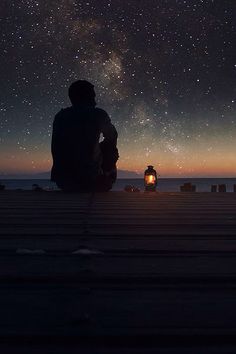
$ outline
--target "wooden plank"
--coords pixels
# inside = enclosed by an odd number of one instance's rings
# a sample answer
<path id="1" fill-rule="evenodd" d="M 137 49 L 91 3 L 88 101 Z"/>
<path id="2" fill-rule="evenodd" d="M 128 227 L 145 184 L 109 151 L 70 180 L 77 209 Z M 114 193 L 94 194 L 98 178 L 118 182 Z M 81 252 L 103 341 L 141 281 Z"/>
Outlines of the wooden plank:
<path id="1" fill-rule="evenodd" d="M 133 194 L 118 192 L 103 194 L 96 194 L 91 201 L 91 195 L 71 194 L 56 192 L 37 193 L 29 191 L 4 191 L 0 196 L 0 293 L 1 313 L 0 324 L 1 336 L 8 336 L 10 344 L 17 335 L 21 338 L 36 337 L 40 338 L 39 342 L 46 336 L 82 340 L 83 336 L 87 336 L 89 343 L 96 339 L 105 342 L 114 336 L 126 338 L 151 336 L 160 338 L 173 335 L 184 336 L 187 340 L 194 334 L 220 336 L 224 334 L 235 336 L 236 282 L 236 194 L 230 193 L 161 193 L 155 194 L 141 193 Z M 19 248 L 42 249 L 47 253 L 38 256 L 19 253 Z M 75 255 L 71 253 L 81 247 L 102 252 L 96 255 Z"/>

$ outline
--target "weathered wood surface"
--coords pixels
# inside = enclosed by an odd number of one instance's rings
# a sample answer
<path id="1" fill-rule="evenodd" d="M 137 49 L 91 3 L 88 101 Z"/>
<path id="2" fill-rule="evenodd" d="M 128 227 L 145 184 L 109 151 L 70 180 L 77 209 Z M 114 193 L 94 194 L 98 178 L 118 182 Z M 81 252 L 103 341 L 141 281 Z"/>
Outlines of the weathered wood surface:
<path id="1" fill-rule="evenodd" d="M 19 353 L 24 353 L 26 343 L 35 354 L 41 344 L 43 352 L 50 348 L 51 352 L 62 352 L 63 345 L 75 347 L 82 346 L 84 353 L 114 353 L 118 350 L 111 346 L 112 340 L 122 348 L 118 352 L 130 353 L 133 347 L 134 352 L 152 352 L 150 342 L 157 348 L 163 347 L 164 352 L 190 352 L 186 348 L 193 340 L 203 354 L 203 346 L 209 341 L 208 353 L 225 352 L 226 347 L 221 351 L 219 344 L 227 345 L 227 353 L 235 353 L 236 317 L 236 194 L 230 193 L 130 193 L 114 192 L 106 194 L 86 195 L 55 192 L 5 191 L 0 193 L 0 302 L 1 306 L 0 327 L 0 343 L 4 348 L 4 353 L 13 350 L 13 338 Z M 90 254 L 81 254 L 84 249 L 91 250 Z M 41 250 L 34 254 L 29 251 Z M 91 342 L 95 345 L 92 352 Z M 222 339 L 227 335 L 227 340 Z"/>

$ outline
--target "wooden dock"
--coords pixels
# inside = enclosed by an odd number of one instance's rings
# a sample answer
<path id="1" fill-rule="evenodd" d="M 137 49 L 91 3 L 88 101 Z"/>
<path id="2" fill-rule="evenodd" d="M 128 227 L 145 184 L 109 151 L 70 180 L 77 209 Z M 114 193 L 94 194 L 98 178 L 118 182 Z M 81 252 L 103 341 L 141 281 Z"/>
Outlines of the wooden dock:
<path id="1" fill-rule="evenodd" d="M 3 191 L 0 195 L 0 345 L 2 353 L 34 353 L 69 353 L 78 348 L 84 353 L 236 353 L 236 193 L 136 193 L 112 192 L 105 194 L 67 194 L 59 192 Z"/>

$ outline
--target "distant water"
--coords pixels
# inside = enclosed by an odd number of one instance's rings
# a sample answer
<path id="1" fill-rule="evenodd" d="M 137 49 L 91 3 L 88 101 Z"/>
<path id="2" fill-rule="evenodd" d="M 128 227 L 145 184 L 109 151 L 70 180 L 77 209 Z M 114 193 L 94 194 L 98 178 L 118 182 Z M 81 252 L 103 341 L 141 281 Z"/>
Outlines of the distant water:
<path id="1" fill-rule="evenodd" d="M 164 192 L 176 192 L 180 190 L 180 186 L 184 183 L 190 182 L 196 186 L 198 192 L 209 192 L 212 184 L 226 184 L 228 193 L 233 191 L 233 185 L 236 184 L 236 178 L 160 178 L 158 181 L 158 190 Z M 0 181 L 6 186 L 6 189 L 24 189 L 28 190 L 32 189 L 32 184 L 37 184 L 42 187 L 46 189 L 57 189 L 56 185 L 49 180 L 45 179 L 4 179 Z M 143 190 L 144 188 L 143 179 L 118 179 L 112 190 L 119 191 L 123 190 L 126 185 L 133 185 Z"/>

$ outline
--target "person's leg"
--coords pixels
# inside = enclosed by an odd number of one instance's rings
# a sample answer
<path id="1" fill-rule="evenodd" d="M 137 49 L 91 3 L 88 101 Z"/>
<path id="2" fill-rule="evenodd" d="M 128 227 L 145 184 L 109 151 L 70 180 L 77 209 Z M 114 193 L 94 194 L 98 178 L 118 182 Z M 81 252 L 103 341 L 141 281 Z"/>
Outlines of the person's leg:
<path id="1" fill-rule="evenodd" d="M 101 175 L 99 176 L 98 176 L 96 181 L 95 190 L 97 192 L 107 192 L 111 190 L 112 188 L 113 182 L 110 176 L 105 175 Z"/>

